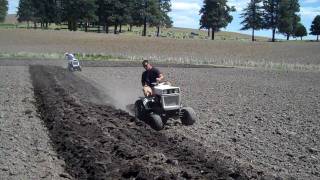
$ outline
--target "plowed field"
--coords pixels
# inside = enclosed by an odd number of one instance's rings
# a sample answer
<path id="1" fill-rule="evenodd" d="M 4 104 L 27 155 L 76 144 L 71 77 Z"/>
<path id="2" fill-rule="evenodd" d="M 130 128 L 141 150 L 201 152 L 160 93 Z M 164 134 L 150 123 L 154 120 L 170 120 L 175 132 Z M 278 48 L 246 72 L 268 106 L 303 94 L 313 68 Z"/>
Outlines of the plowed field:
<path id="1" fill-rule="evenodd" d="M 194 126 L 184 126 L 177 120 L 170 120 L 163 131 L 155 131 L 143 122 L 135 121 L 128 108 L 141 95 L 140 76 L 143 69 L 129 64 L 99 64 L 100 67 L 92 67 L 88 62 L 81 72 L 70 73 L 64 67 L 58 66 L 60 62 L 38 61 L 26 66 L 13 66 L 14 64 L 21 65 L 21 61 L 2 62 L 1 71 L 1 90 L 1 121 L 0 128 L 1 138 L 0 156 L 6 158 L 6 163 L 0 166 L 0 177 L 11 179 L 166 179 L 320 179 L 320 145 L 319 141 L 320 74 L 311 72 L 284 72 L 226 68 L 158 66 L 166 78 L 174 84 L 181 87 L 183 103 L 194 108 L 199 119 Z M 24 139 L 34 142 L 42 142 L 45 153 L 41 154 L 42 161 L 34 160 L 38 156 L 26 155 L 23 162 L 13 152 L 25 152 L 35 146 Z M 44 172 L 36 170 L 43 167 L 41 163 L 51 164 Z M 33 130 L 30 126 L 37 127 L 38 133 L 32 135 Z M 18 119 L 22 120 L 20 127 L 15 124 Z M 34 125 L 26 124 L 30 119 L 34 120 Z M 40 153 L 39 148 L 30 152 Z M 23 168 L 18 165 L 24 163 Z M 16 131 L 15 126 L 21 131 Z"/>

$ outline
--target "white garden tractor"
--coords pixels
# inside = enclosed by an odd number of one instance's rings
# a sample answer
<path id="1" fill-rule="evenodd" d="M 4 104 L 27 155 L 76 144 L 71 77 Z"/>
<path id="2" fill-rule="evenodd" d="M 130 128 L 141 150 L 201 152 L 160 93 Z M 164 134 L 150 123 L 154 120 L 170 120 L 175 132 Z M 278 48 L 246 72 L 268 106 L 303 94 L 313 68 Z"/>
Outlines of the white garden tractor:
<path id="1" fill-rule="evenodd" d="M 73 60 L 69 62 L 68 67 L 69 71 L 73 72 L 74 71 L 82 71 L 82 68 L 81 68 L 79 60 L 75 59 L 73 59 Z"/>
<path id="2" fill-rule="evenodd" d="M 169 118 L 180 118 L 182 125 L 191 125 L 195 123 L 197 117 L 194 110 L 190 107 L 183 107 L 181 104 L 180 88 L 169 85 L 170 84 L 161 83 L 157 84 L 153 87 L 153 95 L 149 97 L 140 97 L 135 103 L 135 116 L 136 120 L 141 120 L 147 122 L 154 129 L 158 131 L 163 129 Z"/>

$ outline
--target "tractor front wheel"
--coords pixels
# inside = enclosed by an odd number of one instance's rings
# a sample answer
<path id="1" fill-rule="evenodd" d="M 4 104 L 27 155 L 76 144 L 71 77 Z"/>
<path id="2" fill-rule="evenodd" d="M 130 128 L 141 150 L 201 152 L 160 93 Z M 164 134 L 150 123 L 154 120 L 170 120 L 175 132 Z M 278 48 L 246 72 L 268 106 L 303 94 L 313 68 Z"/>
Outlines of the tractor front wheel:
<path id="1" fill-rule="evenodd" d="M 197 118 L 196 115 L 195 111 L 190 107 L 185 107 L 181 109 L 181 117 L 180 117 L 182 124 L 187 125 L 193 125 L 196 121 Z"/>
<path id="2" fill-rule="evenodd" d="M 150 126 L 154 129 L 158 131 L 162 130 L 164 126 L 160 115 L 153 113 L 151 114 L 150 115 Z"/>

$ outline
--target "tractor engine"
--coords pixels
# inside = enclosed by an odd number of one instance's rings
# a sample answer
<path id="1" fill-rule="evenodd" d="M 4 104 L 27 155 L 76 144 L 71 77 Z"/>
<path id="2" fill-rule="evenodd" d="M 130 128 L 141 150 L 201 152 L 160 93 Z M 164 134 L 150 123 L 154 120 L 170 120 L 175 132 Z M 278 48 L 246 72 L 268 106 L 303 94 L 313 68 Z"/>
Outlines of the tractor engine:
<path id="1" fill-rule="evenodd" d="M 161 85 L 163 84 L 154 87 L 154 94 L 160 98 L 160 103 L 164 111 L 179 110 L 181 106 L 180 93 L 180 88 L 169 85 Z"/>

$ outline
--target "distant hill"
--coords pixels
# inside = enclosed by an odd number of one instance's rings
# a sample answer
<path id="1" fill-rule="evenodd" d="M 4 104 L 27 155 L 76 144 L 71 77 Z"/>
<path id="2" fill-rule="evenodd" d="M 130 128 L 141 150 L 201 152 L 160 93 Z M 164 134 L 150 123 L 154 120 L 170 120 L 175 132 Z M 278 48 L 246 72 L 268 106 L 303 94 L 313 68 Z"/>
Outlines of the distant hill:
<path id="1" fill-rule="evenodd" d="M 197 39 L 211 39 L 211 33 L 209 38 L 208 36 L 208 32 L 205 30 L 193 29 L 185 28 L 181 28 L 173 27 L 175 28 L 163 29 L 162 32 L 163 34 L 167 33 L 168 34 L 172 33 L 177 34 L 184 39 L 190 39 L 188 38 Z M 215 33 L 215 39 L 218 40 L 238 40 L 251 41 L 251 35 L 244 34 L 240 33 L 232 32 L 221 31 Z M 256 36 L 254 37 L 259 41 L 265 41 L 269 38 Z"/>
<path id="2" fill-rule="evenodd" d="M 182 28 L 175 27 L 171 28 L 162 28 L 161 31 L 161 37 L 164 37 L 176 39 L 212 39 L 208 35 L 207 31 L 203 30 L 196 29 Z M 222 31 L 215 34 L 215 39 L 218 40 L 234 40 L 247 41 L 251 41 L 251 36 L 246 34 L 232 32 L 228 32 Z M 16 14 L 8 14 L 6 18 L 4 23 L 7 24 L 18 24 Z M 127 27 L 124 27 L 124 34 L 135 35 L 141 35 L 142 31 L 142 27 L 134 27 L 132 32 L 130 32 L 126 31 Z M 156 29 L 154 28 L 148 28 L 148 36 L 152 37 L 156 35 Z M 267 41 L 268 39 L 269 38 L 256 36 L 257 41 Z M 97 28 L 89 28 L 93 31 L 97 30 L 95 29 Z M 24 22 L 19 25 L 25 26 Z M 109 31 L 112 32 L 112 26 Z M 56 26 L 53 28 L 57 28 Z"/>
<path id="3" fill-rule="evenodd" d="M 8 14 L 6 17 L 5 21 L 3 22 L 6 24 L 14 24 L 18 23 L 17 19 L 16 14 Z"/>

